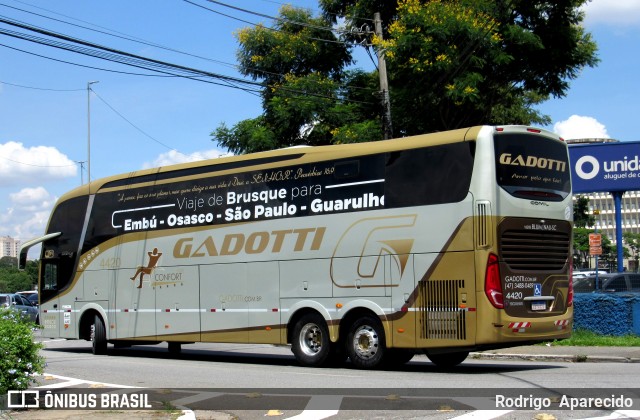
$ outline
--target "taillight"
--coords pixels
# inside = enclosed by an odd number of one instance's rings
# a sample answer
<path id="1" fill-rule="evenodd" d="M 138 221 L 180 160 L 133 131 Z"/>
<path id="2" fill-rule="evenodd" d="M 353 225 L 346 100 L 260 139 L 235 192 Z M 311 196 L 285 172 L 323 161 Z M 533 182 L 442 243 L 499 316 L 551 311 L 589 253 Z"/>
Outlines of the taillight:
<path id="1" fill-rule="evenodd" d="M 495 254 L 489 254 L 485 276 L 485 293 L 492 305 L 499 309 L 504 309 L 504 303 L 502 287 L 500 278 L 500 274 L 498 258 Z"/>

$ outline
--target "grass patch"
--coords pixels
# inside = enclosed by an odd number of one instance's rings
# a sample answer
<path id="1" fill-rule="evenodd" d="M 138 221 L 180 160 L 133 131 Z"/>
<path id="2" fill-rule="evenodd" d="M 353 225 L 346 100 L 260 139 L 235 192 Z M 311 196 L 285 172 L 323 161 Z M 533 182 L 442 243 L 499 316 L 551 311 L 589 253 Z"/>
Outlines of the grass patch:
<path id="1" fill-rule="evenodd" d="M 612 346 L 627 347 L 640 346 L 640 336 L 635 335 L 615 336 L 605 336 L 597 334 L 591 331 L 583 330 L 577 330 L 572 333 L 571 338 L 558 341 L 554 341 L 550 343 L 553 346 L 605 346 L 614 347 Z"/>

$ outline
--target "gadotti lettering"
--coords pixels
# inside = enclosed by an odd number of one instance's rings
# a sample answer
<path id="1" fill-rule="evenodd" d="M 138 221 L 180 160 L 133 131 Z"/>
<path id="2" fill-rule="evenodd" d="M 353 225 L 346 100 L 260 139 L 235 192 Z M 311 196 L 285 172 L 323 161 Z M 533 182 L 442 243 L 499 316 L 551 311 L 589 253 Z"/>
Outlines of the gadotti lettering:
<path id="1" fill-rule="evenodd" d="M 307 250 L 314 251 L 319 250 L 327 227 L 319 227 L 317 228 L 307 228 L 284 230 L 264 231 L 256 232 L 246 235 L 242 233 L 233 233 L 227 234 L 220 238 L 214 238 L 214 236 L 208 236 L 203 240 L 197 242 L 191 237 L 179 239 L 174 245 L 173 256 L 177 258 L 211 257 L 236 255 L 242 252 L 249 254 L 259 254 L 265 252 L 277 253 L 284 252 L 298 252 Z"/>
<path id="2" fill-rule="evenodd" d="M 533 156 L 523 157 L 521 154 L 514 157 L 509 153 L 503 153 L 500 157 L 499 161 L 501 164 L 510 165 L 532 167 L 543 169 L 555 170 L 561 172 L 565 172 L 567 163 L 564 161 Z"/>

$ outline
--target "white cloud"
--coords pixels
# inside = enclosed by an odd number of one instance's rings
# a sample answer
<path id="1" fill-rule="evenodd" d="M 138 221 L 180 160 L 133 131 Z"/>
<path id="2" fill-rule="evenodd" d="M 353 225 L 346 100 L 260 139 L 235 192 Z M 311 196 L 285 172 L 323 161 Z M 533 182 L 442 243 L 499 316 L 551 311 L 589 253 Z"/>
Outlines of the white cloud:
<path id="1" fill-rule="evenodd" d="M 596 120 L 595 118 L 586 116 L 572 115 L 566 120 L 555 123 L 553 127 L 554 132 L 565 139 L 598 138 L 610 138 L 604 125 Z"/>
<path id="2" fill-rule="evenodd" d="M 0 185 L 9 185 L 13 184 L 17 181 L 21 183 L 38 182 L 42 182 L 43 179 L 50 180 L 76 176 L 77 168 L 77 164 L 59 151 L 55 147 L 41 146 L 26 148 L 22 143 L 10 141 L 4 144 L 0 143 Z"/>
<path id="3" fill-rule="evenodd" d="M 174 150 L 161 154 L 152 162 L 144 162 L 143 169 L 162 166 L 167 166 L 175 164 L 184 163 L 216 158 L 226 156 L 231 156 L 230 153 L 223 152 L 217 149 L 213 149 L 211 150 L 194 152 L 187 155 Z"/>
<path id="4" fill-rule="evenodd" d="M 9 194 L 9 206 L 5 208 L 0 208 L 0 231 L 4 235 L 8 235 L 23 241 L 42 235 L 45 229 L 49 216 L 57 197 L 53 196 L 43 187 L 37 187 L 35 188 L 24 188 L 18 192 Z"/>
<path id="5" fill-rule="evenodd" d="M 585 22 L 589 24 L 625 25 L 624 26 L 640 24 L 640 0 L 592 0 L 586 4 L 583 8 L 585 12 Z"/>

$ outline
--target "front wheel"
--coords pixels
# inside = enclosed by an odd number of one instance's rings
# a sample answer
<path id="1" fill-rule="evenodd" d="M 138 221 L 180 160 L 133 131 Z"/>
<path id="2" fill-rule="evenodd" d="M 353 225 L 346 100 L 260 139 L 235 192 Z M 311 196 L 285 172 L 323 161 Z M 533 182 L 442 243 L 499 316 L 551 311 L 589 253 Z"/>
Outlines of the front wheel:
<path id="1" fill-rule="evenodd" d="M 356 320 L 352 325 L 346 338 L 347 352 L 352 364 L 358 368 L 364 369 L 367 368 L 373 368 L 379 365 L 382 361 L 386 351 L 385 342 L 385 335 L 382 325 L 378 319 L 371 316 L 365 316 Z"/>
<path id="2" fill-rule="evenodd" d="M 323 317 L 318 314 L 311 313 L 303 316 L 294 326 L 292 342 L 292 351 L 300 364 L 304 366 L 315 367 L 322 366 L 327 360 L 331 353 L 330 349 L 331 345 L 329 338 L 329 333 L 327 325 Z"/>
<path id="3" fill-rule="evenodd" d="M 427 350 L 426 353 L 427 357 L 437 366 L 441 368 L 449 368 L 454 367 L 460 364 L 468 357 L 469 353 L 468 351 L 446 353 L 430 354 Z"/>
<path id="4" fill-rule="evenodd" d="M 92 353 L 95 355 L 101 355 L 106 354 L 107 346 L 106 332 L 105 325 L 102 319 L 99 315 L 95 315 L 94 322 L 91 327 L 91 331 Z"/>

